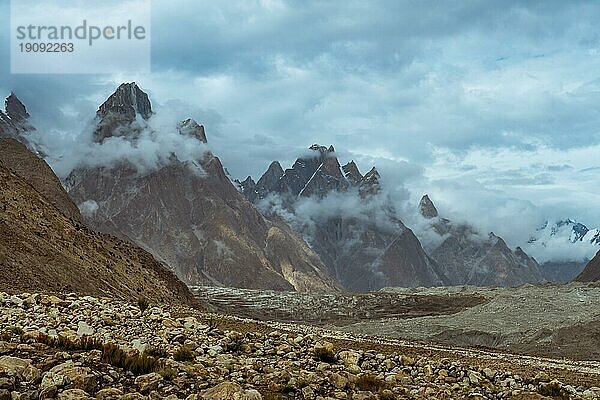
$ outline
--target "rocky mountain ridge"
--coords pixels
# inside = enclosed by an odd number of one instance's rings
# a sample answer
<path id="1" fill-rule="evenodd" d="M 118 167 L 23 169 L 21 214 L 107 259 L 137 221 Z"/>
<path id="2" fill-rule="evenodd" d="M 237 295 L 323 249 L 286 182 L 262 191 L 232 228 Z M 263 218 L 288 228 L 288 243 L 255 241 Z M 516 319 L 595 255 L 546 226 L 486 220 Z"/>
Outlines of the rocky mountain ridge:
<path id="1" fill-rule="evenodd" d="M 338 290 L 335 281 L 328 276 L 318 256 L 282 222 L 265 218 L 236 190 L 227 176 L 219 158 L 207 149 L 193 161 L 180 161 L 174 153 L 168 163 L 149 171 L 141 171 L 127 160 L 111 165 L 99 167 L 81 167 L 69 176 L 69 194 L 79 204 L 94 203 L 94 212 L 86 215 L 86 221 L 97 230 L 131 240 L 149 251 L 172 268 L 185 283 L 192 284 L 208 283 L 217 285 L 284 290 Z M 115 135 L 129 141 L 134 146 L 141 129 L 151 129 L 142 122 L 152 118 L 151 106 L 147 97 L 135 83 L 120 86 L 99 109 L 97 115 L 100 119 L 95 140 L 99 143 Z M 190 118 L 179 123 L 174 129 L 203 143 L 207 142 L 205 128 Z"/>
<path id="2" fill-rule="evenodd" d="M 390 204 L 385 204 L 378 196 L 380 189 L 380 175 L 374 167 L 363 177 L 353 160 L 342 167 L 336 157 L 334 146 L 310 145 L 308 155 L 299 157 L 292 166 L 284 171 L 277 161 L 273 162 L 256 184 L 250 176 L 239 185 L 245 197 L 256 204 L 266 215 L 279 214 L 283 207 L 286 211 L 280 214 L 291 226 L 307 240 L 326 265 L 330 274 L 336 278 L 347 290 L 374 290 L 387 286 L 428 286 L 443 285 L 447 280 L 440 268 L 425 252 L 411 230 L 403 224 Z M 352 210 L 338 207 L 347 200 L 353 205 Z"/>
<path id="3" fill-rule="evenodd" d="M 428 222 L 430 228 L 444 240 L 440 243 L 429 249 L 431 256 L 443 267 L 451 285 L 502 286 L 517 286 L 527 283 L 539 283 L 544 282 L 544 278 L 535 259 L 526 254 L 521 247 L 511 250 L 503 239 L 492 232 L 485 238 L 472 226 L 465 224 L 454 224 L 450 220 L 440 217 L 437 209 L 428 195 L 423 195 L 419 205 L 419 212 Z"/>

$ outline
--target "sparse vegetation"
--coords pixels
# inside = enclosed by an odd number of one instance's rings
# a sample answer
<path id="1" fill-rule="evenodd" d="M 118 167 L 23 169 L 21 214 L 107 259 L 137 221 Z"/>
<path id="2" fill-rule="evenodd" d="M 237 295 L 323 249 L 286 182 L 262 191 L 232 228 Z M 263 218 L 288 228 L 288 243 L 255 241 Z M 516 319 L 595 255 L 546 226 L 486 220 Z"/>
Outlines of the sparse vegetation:
<path id="1" fill-rule="evenodd" d="M 38 342 L 42 343 L 54 348 L 58 348 L 64 350 L 79 351 L 102 350 L 103 346 L 103 342 L 101 340 L 88 336 L 73 339 L 63 336 L 51 337 L 46 334 L 40 334 L 37 339 Z"/>
<path id="2" fill-rule="evenodd" d="M 133 373 L 135 375 L 141 375 L 160 370 L 163 365 L 156 358 L 144 355 L 135 354 L 133 355 L 129 355 L 122 349 L 119 346 L 111 344 L 104 344 L 102 352 L 102 361 L 117 367 L 122 368 Z"/>
<path id="3" fill-rule="evenodd" d="M 320 361 L 332 364 L 337 362 L 337 358 L 334 351 L 330 349 L 323 347 L 318 347 L 314 349 L 315 357 Z"/>
<path id="4" fill-rule="evenodd" d="M 161 347 L 153 346 L 147 346 L 144 351 L 143 354 L 144 355 L 156 358 L 158 359 L 163 358 L 167 358 L 169 355 L 168 351 Z"/>
<path id="5" fill-rule="evenodd" d="M 55 338 L 44 334 L 39 334 L 37 341 L 51 347 L 69 351 L 81 351 L 100 350 L 102 353 L 102 362 L 109 364 L 115 367 L 122 368 L 133 373 L 135 375 L 141 375 L 156 371 L 162 368 L 162 364 L 154 357 L 143 354 L 144 355 L 137 354 L 129 355 L 119 346 L 112 344 L 103 344 L 101 340 L 87 336 L 81 338 L 73 339 L 61 336 Z"/>
<path id="6" fill-rule="evenodd" d="M 171 381 L 177 377 L 177 371 L 171 368 L 164 368 L 158 371 L 158 372 L 163 378 L 164 379 L 168 381 Z"/>
<path id="7" fill-rule="evenodd" d="M 539 386 L 538 393 L 544 396 L 554 398 L 554 399 L 565 400 L 570 399 L 571 397 L 568 391 L 561 386 L 559 382 L 552 382 Z"/>
<path id="8" fill-rule="evenodd" d="M 149 302 L 145 296 L 140 296 L 138 299 L 137 303 L 138 307 L 142 313 L 149 308 Z"/>
<path id="9" fill-rule="evenodd" d="M 384 381 L 376 376 L 374 375 L 366 374 L 361 376 L 356 380 L 355 385 L 358 390 L 363 391 L 379 392 L 385 389 L 386 385 Z"/>
<path id="10" fill-rule="evenodd" d="M 188 347 L 184 346 L 182 346 L 173 353 L 173 359 L 176 361 L 183 362 L 192 361 L 194 360 L 194 356 L 192 352 Z"/>
<path id="11" fill-rule="evenodd" d="M 19 336 L 23 334 L 24 333 L 23 329 L 17 326 L 11 326 L 7 328 L 8 331 L 17 336 Z"/>

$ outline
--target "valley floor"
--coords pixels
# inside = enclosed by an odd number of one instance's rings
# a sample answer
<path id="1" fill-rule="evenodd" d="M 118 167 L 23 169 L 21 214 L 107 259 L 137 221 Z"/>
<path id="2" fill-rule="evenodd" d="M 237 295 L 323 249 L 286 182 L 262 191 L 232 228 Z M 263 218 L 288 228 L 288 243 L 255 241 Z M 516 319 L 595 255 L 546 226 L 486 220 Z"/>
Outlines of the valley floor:
<path id="1" fill-rule="evenodd" d="M 448 347 L 391 339 L 375 339 L 320 327 L 281 322 L 263 322 L 178 307 L 150 307 L 142 312 L 139 306 L 104 298 L 82 297 L 76 295 L 12 294 L 0 293 L 0 399 L 36 399 L 40 398 L 77 399 L 278 399 L 287 398 L 310 399 L 380 399 L 413 398 L 448 399 L 452 398 L 499 399 L 503 398 L 538 399 L 544 395 L 577 398 L 600 398 L 600 363 L 549 359 L 454 347 Z M 489 304 L 489 297 L 465 295 L 452 310 L 443 309 L 446 314 Z M 353 295 L 341 295 L 340 306 L 353 299 Z M 432 306 L 426 302 L 418 305 L 422 310 Z M 354 329 L 353 323 L 343 329 Z"/>
<path id="2" fill-rule="evenodd" d="M 306 323 L 328 329 L 370 337 L 416 340 L 439 344 L 485 348 L 524 354 L 580 360 L 600 360 L 600 286 L 596 284 L 558 285 L 524 286 L 516 288 L 480 288 L 468 286 L 436 288 L 389 288 L 380 292 L 357 294 L 350 293 L 326 294 L 287 293 L 211 287 L 198 287 L 194 289 L 197 296 L 216 310 L 244 317 L 288 323 Z"/>

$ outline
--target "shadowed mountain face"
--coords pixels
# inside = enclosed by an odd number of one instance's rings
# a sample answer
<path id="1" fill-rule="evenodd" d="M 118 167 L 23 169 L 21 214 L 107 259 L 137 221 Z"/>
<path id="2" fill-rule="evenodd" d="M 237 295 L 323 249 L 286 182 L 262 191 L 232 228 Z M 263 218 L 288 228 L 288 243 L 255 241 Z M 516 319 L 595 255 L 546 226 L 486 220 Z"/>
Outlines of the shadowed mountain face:
<path id="1" fill-rule="evenodd" d="M 184 284 L 148 253 L 136 246 L 111 236 L 94 232 L 83 225 L 78 211 L 60 184 L 58 179 L 44 161 L 28 151 L 25 146 L 11 139 L 0 139 L 0 291 L 47 291 L 74 292 L 99 296 L 108 296 L 133 302 L 143 295 L 153 303 L 196 305 L 195 300 Z"/>
<path id="2" fill-rule="evenodd" d="M 353 161 L 341 167 L 336 157 L 333 146 L 327 147 L 316 144 L 310 147 L 312 154 L 297 159 L 292 167 L 283 171 L 277 161 L 273 163 L 255 185 L 251 177 L 239 183 L 242 193 L 251 201 L 255 202 L 266 215 L 279 214 L 299 233 L 305 238 L 319 255 L 332 275 L 339 280 L 346 289 L 359 291 L 374 290 L 387 286 L 431 286 L 444 284 L 447 280 L 436 263 L 425 253 L 415 235 L 397 217 L 393 208 L 378 197 L 380 191 L 379 174 L 375 168 L 363 176 Z"/>
<path id="3" fill-rule="evenodd" d="M 444 238 L 443 242 L 437 246 L 429 250 L 431 255 L 444 270 L 447 277 L 452 285 L 461 285 L 465 284 L 481 286 L 517 286 L 527 283 L 540 283 L 544 281 L 543 275 L 536 260 L 529 256 L 520 248 L 512 251 L 502 238 L 490 233 L 487 238 L 480 236 L 474 227 L 467 225 L 456 225 L 446 219 L 439 217 L 437 209 L 429 197 L 425 195 L 420 202 L 419 209 L 423 217 L 430 221 L 430 226 L 436 233 Z"/>
<path id="4" fill-rule="evenodd" d="M 586 266 L 581 274 L 576 277 L 575 281 L 584 282 L 589 282 L 600 281 L 600 251 Z"/>
<path id="5" fill-rule="evenodd" d="M 79 168 L 69 178 L 70 194 L 77 203 L 93 211 L 83 214 L 92 227 L 104 232 L 108 232 L 135 242 L 172 267 L 181 278 L 190 285 L 211 284 L 246 288 L 309 291 L 336 290 L 336 283 L 325 273 L 325 268 L 317 255 L 282 222 L 265 218 L 238 192 L 228 178 L 219 159 L 207 150 L 196 161 L 182 162 L 173 154 L 168 164 L 148 170 L 141 171 L 127 161 L 100 168 Z M 110 124 L 99 123 L 97 142 L 116 134 L 134 143 L 139 132 L 139 119 L 151 118 L 150 108 L 137 85 L 121 86 L 100 108 L 97 115 L 111 115 Z M 206 143 L 204 128 L 191 119 L 180 123 L 177 128 L 180 133 Z M 141 97 L 145 100 L 141 105 L 137 103 Z"/>

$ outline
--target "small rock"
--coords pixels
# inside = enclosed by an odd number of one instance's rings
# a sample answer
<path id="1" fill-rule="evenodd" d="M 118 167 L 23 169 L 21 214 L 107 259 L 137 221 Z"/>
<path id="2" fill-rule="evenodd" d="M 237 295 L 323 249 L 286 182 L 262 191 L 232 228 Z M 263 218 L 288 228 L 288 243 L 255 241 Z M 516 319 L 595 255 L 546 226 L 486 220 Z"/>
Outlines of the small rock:
<path id="1" fill-rule="evenodd" d="M 58 400 L 88 400 L 92 398 L 84 391 L 80 389 L 68 389 L 58 394 Z"/>
<path id="2" fill-rule="evenodd" d="M 139 387 L 142 392 L 148 392 L 157 389 L 159 385 L 163 378 L 160 374 L 156 373 L 145 374 L 147 375 L 138 376 L 135 380 L 135 384 Z"/>
<path id="3" fill-rule="evenodd" d="M 97 392 L 96 395 L 96 400 L 116 400 L 120 399 L 123 393 L 122 391 L 116 388 L 110 388 L 106 389 L 103 389 Z"/>
<path id="4" fill-rule="evenodd" d="M 78 324 L 78 328 L 77 333 L 78 336 L 90 336 L 94 334 L 95 332 L 93 328 L 89 326 L 86 322 L 82 321 L 81 320 Z"/>

